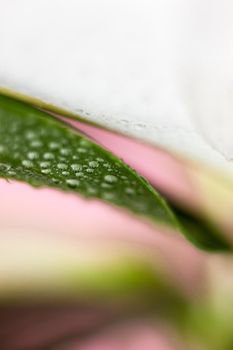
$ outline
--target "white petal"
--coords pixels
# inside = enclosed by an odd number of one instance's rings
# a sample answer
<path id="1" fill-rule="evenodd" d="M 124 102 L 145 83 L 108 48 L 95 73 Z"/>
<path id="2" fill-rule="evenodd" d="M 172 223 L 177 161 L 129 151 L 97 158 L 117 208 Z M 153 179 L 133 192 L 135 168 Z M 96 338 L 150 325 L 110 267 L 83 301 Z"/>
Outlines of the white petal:
<path id="1" fill-rule="evenodd" d="M 38 98 L 79 114 L 86 119 L 191 157 L 233 171 L 233 93 L 233 47 L 232 43 L 233 31 L 233 4 L 231 0 L 98 0 L 0 0 L 0 86 Z"/>

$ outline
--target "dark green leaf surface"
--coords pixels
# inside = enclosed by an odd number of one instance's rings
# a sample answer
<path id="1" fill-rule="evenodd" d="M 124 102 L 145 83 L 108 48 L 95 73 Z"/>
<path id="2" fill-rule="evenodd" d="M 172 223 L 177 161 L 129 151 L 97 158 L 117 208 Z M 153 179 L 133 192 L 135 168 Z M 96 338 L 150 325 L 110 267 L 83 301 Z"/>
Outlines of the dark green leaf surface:
<path id="1" fill-rule="evenodd" d="M 213 224 L 207 220 L 182 209 L 171 203 L 170 205 L 177 218 L 182 226 L 182 231 L 186 238 L 196 246 L 203 249 L 210 251 L 222 251 L 229 252 L 233 250 L 231 245 L 224 236 L 220 229 Z"/>
<path id="2" fill-rule="evenodd" d="M 120 160 L 80 134 L 69 126 L 45 113 L 21 102 L 6 97 L 0 96 L 0 177 L 25 181 L 35 186 L 45 186 L 54 187 L 68 191 L 77 192 L 86 197 L 94 197 L 128 209 L 135 213 L 152 217 L 160 223 L 176 228 L 177 224 L 170 209 L 162 198 L 149 186 L 147 182 L 138 175 Z"/>
<path id="3" fill-rule="evenodd" d="M 115 156 L 64 123 L 54 118 L 50 115 L 31 106 L 8 97 L 0 96 L 0 177 L 24 181 L 34 186 L 46 186 L 79 193 L 84 197 L 97 198 L 126 209 L 136 214 L 148 217 L 157 223 L 167 226 L 175 230 L 179 230 L 192 242 L 200 248 L 216 251 L 221 250 L 227 251 L 232 249 L 230 244 L 224 239 L 220 233 L 206 226 L 201 225 L 198 220 L 180 214 L 177 208 L 171 209 L 163 198 L 140 176 Z"/>

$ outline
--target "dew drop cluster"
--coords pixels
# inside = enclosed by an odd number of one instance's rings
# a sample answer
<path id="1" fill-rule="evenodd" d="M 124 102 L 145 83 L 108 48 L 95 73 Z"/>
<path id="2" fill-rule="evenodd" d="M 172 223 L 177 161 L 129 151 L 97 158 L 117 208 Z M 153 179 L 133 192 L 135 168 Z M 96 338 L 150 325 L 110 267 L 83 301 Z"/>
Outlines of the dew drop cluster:
<path id="1" fill-rule="evenodd" d="M 90 140 L 56 119 L 42 112 L 18 102 L 14 102 L 4 107 L 0 106 L 0 177 L 25 181 L 35 186 L 47 186 L 82 194 L 83 196 L 99 198 L 130 209 L 136 213 L 155 215 L 159 212 L 162 219 L 168 215 L 165 208 L 161 208 L 161 201 L 150 191 L 142 180 L 130 169 L 118 159 L 108 152 L 104 150 Z"/>

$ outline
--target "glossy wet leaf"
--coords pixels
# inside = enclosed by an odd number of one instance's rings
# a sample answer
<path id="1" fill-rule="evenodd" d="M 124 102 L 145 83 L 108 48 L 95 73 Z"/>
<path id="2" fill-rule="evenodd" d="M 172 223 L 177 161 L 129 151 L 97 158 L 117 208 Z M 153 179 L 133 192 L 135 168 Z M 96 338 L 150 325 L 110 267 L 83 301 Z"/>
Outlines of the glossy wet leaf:
<path id="1" fill-rule="evenodd" d="M 176 209 L 172 210 L 161 196 L 141 177 L 119 159 L 74 129 L 46 113 L 26 104 L 4 96 L 0 96 L 0 176 L 9 179 L 14 179 L 27 182 L 34 186 L 44 186 L 53 187 L 66 191 L 76 192 L 86 197 L 97 198 L 126 209 L 136 214 L 148 217 L 157 223 L 167 226 L 176 231 L 180 230 L 189 240 L 199 247 L 210 250 L 230 250 L 232 246 L 221 237 L 221 233 L 203 228 L 196 219 L 188 220 L 181 215 Z"/>
<path id="2" fill-rule="evenodd" d="M 148 183 L 121 161 L 105 150 L 70 127 L 47 114 L 15 100 L 0 96 L 0 177 L 25 181 L 35 186 L 44 186 L 55 187 L 61 190 L 77 192 L 86 197 L 98 198 L 116 205 L 130 210 L 135 213 L 151 217 L 162 224 L 168 225 L 176 229 L 177 223 L 165 201 L 150 187 Z"/>

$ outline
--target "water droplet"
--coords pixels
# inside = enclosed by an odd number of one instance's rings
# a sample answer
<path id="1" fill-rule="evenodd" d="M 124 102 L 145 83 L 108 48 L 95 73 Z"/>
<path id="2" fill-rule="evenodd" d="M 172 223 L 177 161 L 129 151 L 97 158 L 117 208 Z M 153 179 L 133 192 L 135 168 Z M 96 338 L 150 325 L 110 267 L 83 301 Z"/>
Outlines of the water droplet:
<path id="1" fill-rule="evenodd" d="M 9 164 L 1 163 L 0 164 L 0 170 L 2 171 L 6 171 L 10 169 L 10 165 Z"/>
<path id="2" fill-rule="evenodd" d="M 54 154 L 49 152 L 45 152 L 47 153 L 44 153 L 43 158 L 47 160 L 51 160 L 54 159 Z"/>
<path id="3" fill-rule="evenodd" d="M 125 193 L 131 195 L 135 194 L 135 190 L 132 188 L 128 187 L 125 189 Z"/>
<path id="4" fill-rule="evenodd" d="M 29 168 L 33 166 L 33 162 L 29 160 L 23 160 L 22 163 L 23 166 L 27 168 Z"/>
<path id="5" fill-rule="evenodd" d="M 98 193 L 96 192 L 98 192 L 96 188 L 90 187 L 88 187 L 87 190 L 88 194 L 93 195 Z"/>
<path id="6" fill-rule="evenodd" d="M 85 149 L 80 147 L 76 150 L 80 153 L 85 153 L 88 151 Z"/>
<path id="7" fill-rule="evenodd" d="M 72 170 L 76 171 L 81 170 L 82 170 L 82 165 L 78 164 L 72 164 L 71 166 Z"/>
<path id="8" fill-rule="evenodd" d="M 33 131 L 27 131 L 25 134 L 26 139 L 30 140 L 35 138 L 36 136 L 35 132 Z"/>
<path id="9" fill-rule="evenodd" d="M 32 148 L 40 148 L 42 146 L 42 142 L 38 140 L 33 140 L 30 144 Z"/>
<path id="10" fill-rule="evenodd" d="M 44 174 L 49 174 L 51 171 L 51 169 L 43 169 L 40 171 Z"/>
<path id="11" fill-rule="evenodd" d="M 49 143 L 49 147 L 51 150 L 55 150 L 60 148 L 60 147 L 59 143 L 55 142 L 51 142 Z"/>
<path id="12" fill-rule="evenodd" d="M 78 177 L 82 177 L 84 175 L 83 172 L 77 172 L 75 175 Z"/>
<path id="13" fill-rule="evenodd" d="M 43 168 L 48 168 L 50 166 L 50 162 L 45 162 L 47 161 L 43 162 L 40 162 L 40 167 Z"/>
<path id="14" fill-rule="evenodd" d="M 112 188 L 112 185 L 108 183 L 102 183 L 101 186 L 103 188 L 108 188 L 108 189 Z"/>
<path id="15" fill-rule="evenodd" d="M 12 157 L 16 159 L 20 158 L 20 153 L 16 152 L 12 154 L 14 156 Z"/>
<path id="16" fill-rule="evenodd" d="M 104 159 L 100 158 L 95 159 L 99 162 L 102 162 L 100 163 L 104 162 Z"/>
<path id="17" fill-rule="evenodd" d="M 113 200 L 115 196 L 113 193 L 109 192 L 106 192 L 102 194 L 102 198 L 108 200 Z"/>
<path id="18" fill-rule="evenodd" d="M 82 139 L 80 141 L 80 145 L 84 147 L 89 147 L 90 146 L 90 142 L 88 140 Z"/>
<path id="19" fill-rule="evenodd" d="M 63 170 L 67 169 L 68 165 L 67 167 L 67 164 L 63 163 L 58 163 L 57 166 L 57 168 Z"/>
<path id="20" fill-rule="evenodd" d="M 65 156 L 69 155 L 70 154 L 70 150 L 66 148 L 62 148 L 60 151 L 61 154 Z"/>
<path id="21" fill-rule="evenodd" d="M 95 168 L 98 167 L 98 163 L 95 161 L 91 161 L 88 163 L 91 168 Z"/>
<path id="22" fill-rule="evenodd" d="M 104 175 L 104 180 L 109 183 L 113 183 L 117 182 L 117 177 L 113 175 L 106 175 L 105 177 Z"/>
<path id="23" fill-rule="evenodd" d="M 5 147 L 2 145 L 0 145 L 0 153 L 4 153 L 5 151 Z"/>
<path id="24" fill-rule="evenodd" d="M 134 203 L 134 205 L 138 210 L 142 211 L 142 212 L 147 210 L 147 206 L 144 202 L 140 201 L 138 201 Z"/>
<path id="25" fill-rule="evenodd" d="M 78 186 L 79 186 L 80 183 L 79 180 L 75 179 L 67 179 L 66 181 L 67 185 L 74 188 Z"/>
<path id="26" fill-rule="evenodd" d="M 8 171 L 8 174 L 11 176 L 15 176 L 16 174 L 16 172 L 12 170 Z"/>
<path id="27" fill-rule="evenodd" d="M 32 152 L 28 152 L 27 156 L 30 160 L 34 160 L 35 159 L 39 157 L 37 156 L 39 156 L 37 152 L 30 151 Z"/>

